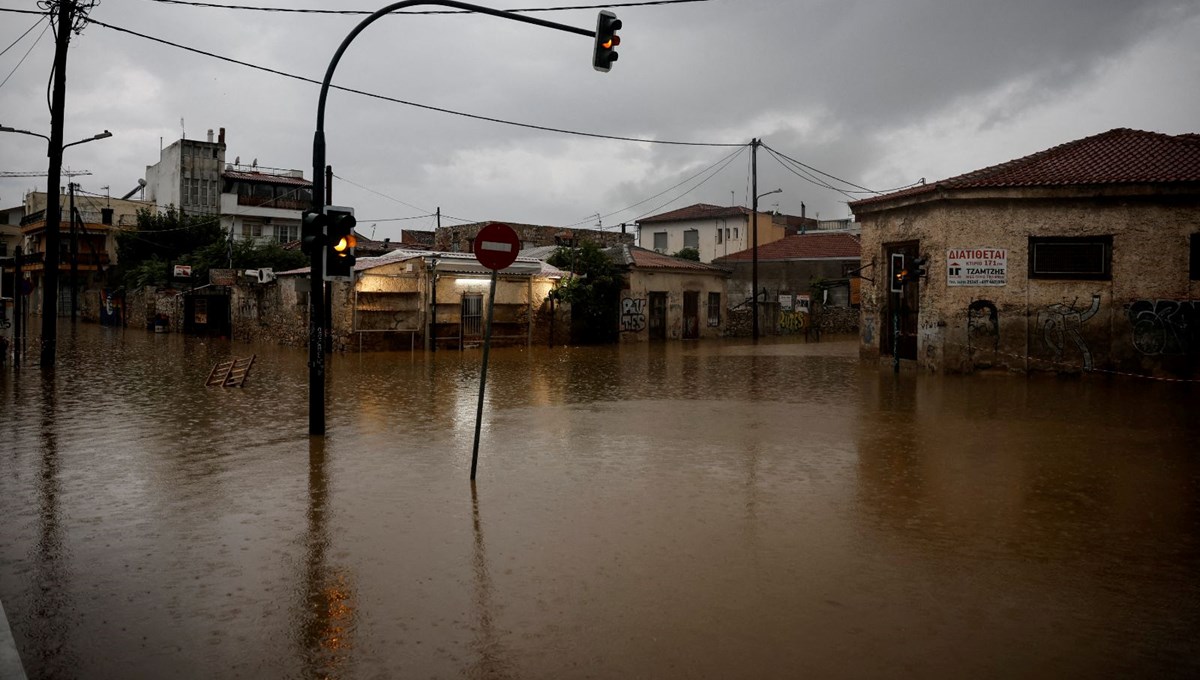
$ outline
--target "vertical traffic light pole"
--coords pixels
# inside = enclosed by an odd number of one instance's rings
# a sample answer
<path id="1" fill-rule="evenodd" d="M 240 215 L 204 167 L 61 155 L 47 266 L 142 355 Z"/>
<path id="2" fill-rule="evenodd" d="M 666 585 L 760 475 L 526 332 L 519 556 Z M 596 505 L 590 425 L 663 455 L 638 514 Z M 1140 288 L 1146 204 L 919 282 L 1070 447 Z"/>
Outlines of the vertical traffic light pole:
<path id="1" fill-rule="evenodd" d="M 397 10 L 416 5 L 436 5 L 485 14 L 594 38 L 597 32 L 528 16 L 452 0 L 405 0 L 387 5 L 367 17 L 350 31 L 336 50 L 327 68 L 319 94 L 313 145 L 313 175 L 312 212 L 320 213 L 325 192 L 324 169 L 326 165 L 326 146 L 324 133 L 325 109 L 333 75 L 346 49 L 365 28 L 379 19 Z M 309 435 L 323 435 L 325 431 L 325 353 L 322 323 L 325 313 L 325 302 L 323 298 L 323 269 L 321 260 L 324 246 L 310 248 L 310 269 L 311 273 L 309 335 Z M 618 23 L 613 30 L 621 28 Z"/>

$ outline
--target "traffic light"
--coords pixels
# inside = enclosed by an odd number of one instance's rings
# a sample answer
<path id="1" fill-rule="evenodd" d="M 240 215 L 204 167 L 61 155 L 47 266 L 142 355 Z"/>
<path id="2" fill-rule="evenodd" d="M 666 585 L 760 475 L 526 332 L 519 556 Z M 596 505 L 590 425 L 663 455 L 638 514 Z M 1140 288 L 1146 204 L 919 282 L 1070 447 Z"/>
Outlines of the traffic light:
<path id="1" fill-rule="evenodd" d="M 927 271 L 926 267 L 928 263 L 928 256 L 919 256 L 912 260 L 911 264 L 913 271 L 912 276 L 915 278 L 923 278 L 927 276 Z"/>
<path id="2" fill-rule="evenodd" d="M 322 212 L 305 211 L 302 218 L 302 235 L 301 246 L 302 252 L 311 256 L 317 253 L 322 245 L 324 236 L 325 216 Z"/>
<path id="3" fill-rule="evenodd" d="M 325 206 L 326 228 L 324 274 L 324 280 L 351 280 L 354 264 L 356 260 L 355 254 L 356 238 L 353 231 L 356 222 L 352 208 L 333 206 Z"/>
<path id="4" fill-rule="evenodd" d="M 594 50 L 593 65 L 596 70 L 603 72 L 607 72 L 611 69 L 612 63 L 618 59 L 618 53 L 614 50 L 620 43 L 620 37 L 615 33 L 622 28 L 622 23 L 612 11 L 602 10 L 598 16 Z"/>
<path id="5" fill-rule="evenodd" d="M 902 285 L 912 280 L 913 276 L 906 267 L 895 272 L 894 276 L 897 284 Z"/>

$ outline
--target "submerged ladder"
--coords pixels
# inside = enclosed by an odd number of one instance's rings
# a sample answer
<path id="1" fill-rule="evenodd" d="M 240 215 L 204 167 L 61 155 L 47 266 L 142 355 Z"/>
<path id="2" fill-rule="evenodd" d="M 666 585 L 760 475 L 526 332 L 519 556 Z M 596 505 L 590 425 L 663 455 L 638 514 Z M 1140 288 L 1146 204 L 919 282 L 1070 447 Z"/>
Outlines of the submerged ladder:
<path id="1" fill-rule="evenodd" d="M 237 358 L 217 363 L 212 369 L 206 381 L 206 387 L 220 386 L 225 387 L 242 387 L 249 372 L 255 360 L 256 354 L 248 358 Z"/>

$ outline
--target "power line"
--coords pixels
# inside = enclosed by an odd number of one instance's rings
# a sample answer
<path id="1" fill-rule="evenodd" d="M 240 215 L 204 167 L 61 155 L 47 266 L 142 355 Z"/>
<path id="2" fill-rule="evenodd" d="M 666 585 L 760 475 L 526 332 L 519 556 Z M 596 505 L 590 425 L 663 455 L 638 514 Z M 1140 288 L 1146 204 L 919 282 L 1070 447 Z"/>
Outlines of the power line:
<path id="1" fill-rule="evenodd" d="M 761 145 L 766 149 L 773 159 L 777 161 L 782 167 L 798 177 L 817 186 L 835 191 L 842 194 L 848 198 L 852 199 L 856 198 L 846 191 L 818 179 L 803 171 L 798 171 L 787 164 L 771 149 L 765 145 Z"/>
<path id="2" fill-rule="evenodd" d="M 707 172 L 716 166 L 724 162 L 741 153 L 745 150 L 745 145 L 729 155 L 717 161 L 699 172 L 656 194 L 631 205 L 604 215 L 599 216 L 599 221 L 632 209 L 657 198 L 691 181 Z M 591 220 L 594 216 L 589 214 L 589 216 L 577 222 L 565 226 L 568 228 L 580 225 Z"/>
<path id="3" fill-rule="evenodd" d="M 287 8 L 221 4 L 186 0 L 149 0 L 158 3 L 190 6 L 203 8 L 245 10 L 267 12 L 336 15 L 369 15 L 375 13 L 370 10 L 339 10 Z M 706 2 L 710 0 L 646 0 L 638 2 L 617 3 L 593 5 L 578 5 L 537 8 L 520 8 L 503 10 L 512 13 L 526 13 L 594 9 L 604 9 Z M 470 10 L 417 10 L 413 11 L 396 11 L 391 14 L 424 15 L 470 14 Z"/>
<path id="4" fill-rule="evenodd" d="M 334 173 L 333 177 L 359 188 L 410 208 L 430 214 L 433 214 L 425 208 L 419 207 L 378 191 L 362 185 Z M 381 220 L 372 220 L 375 221 L 383 221 Z"/>
<path id="5" fill-rule="evenodd" d="M 652 214 L 671 204 L 697 189 L 718 174 L 735 159 L 740 153 L 744 153 L 748 145 L 744 145 L 738 152 L 730 155 L 724 163 L 711 174 L 692 188 L 682 194 L 650 211 L 635 217 L 633 222 Z"/>
<path id="6" fill-rule="evenodd" d="M 330 88 L 367 97 L 427 110 L 483 121 L 542 131 L 593 138 L 641 143 L 682 146 L 727 147 L 743 146 L 743 143 L 711 143 L 647 139 L 578 131 L 513 121 L 463 112 L 405 100 L 347 87 L 331 84 Z M 155 42 L 216 59 L 312 84 L 320 85 L 321 81 L 205 51 L 102 22 L 88 17 L 87 22 L 112 30 L 132 35 Z"/>
<path id="7" fill-rule="evenodd" d="M 2 56 L 19 42 L 43 21 L 45 20 L 45 15 L 23 33 L 7 47 L 2 51 L 0 51 L 0 56 Z"/>
<path id="8" fill-rule="evenodd" d="M 30 10 L 6 8 L 0 8 L 0 12 L 4 12 L 24 14 L 41 15 L 45 16 L 49 15 L 49 12 L 40 10 Z"/>
<path id="9" fill-rule="evenodd" d="M 879 193 L 848 181 L 824 172 L 816 168 L 807 165 L 778 151 L 773 149 L 765 144 L 762 145 L 774 154 L 778 154 L 799 166 L 829 178 L 847 185 L 864 191 L 868 193 Z"/>
<path id="10" fill-rule="evenodd" d="M 9 80 L 12 76 L 21 66 L 32 51 L 40 41 L 46 32 L 50 27 L 50 22 L 47 22 L 47 24 L 42 31 L 31 45 L 30 47 L 10 72 L 0 84 L 1 89 Z M 30 30 L 37 26 L 36 22 L 35 25 L 28 30 Z M 24 33 L 19 40 L 24 37 Z M 4 51 L 7 52 L 8 48 Z M 27 34 L 30 31 L 26 31 Z"/>

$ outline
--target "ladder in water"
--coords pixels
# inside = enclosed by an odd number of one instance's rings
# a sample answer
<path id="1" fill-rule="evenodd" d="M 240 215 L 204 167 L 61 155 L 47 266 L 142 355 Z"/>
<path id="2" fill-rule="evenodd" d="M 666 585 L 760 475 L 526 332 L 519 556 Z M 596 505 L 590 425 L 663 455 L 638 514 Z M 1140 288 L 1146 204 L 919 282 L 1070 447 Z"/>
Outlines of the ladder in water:
<path id="1" fill-rule="evenodd" d="M 248 358 L 237 358 L 217 363 L 213 368 L 206 381 L 206 387 L 220 386 L 225 387 L 242 387 L 249 372 L 255 360 L 256 354 Z"/>

